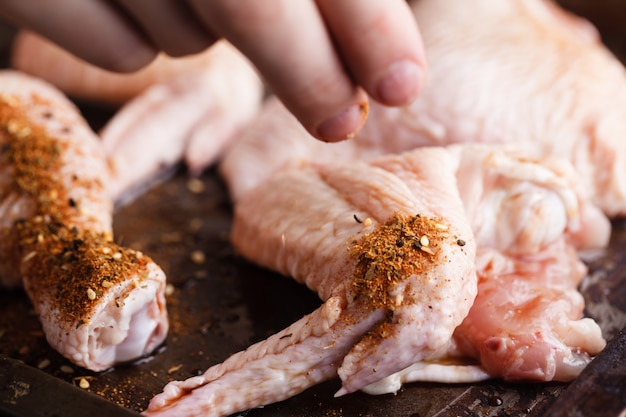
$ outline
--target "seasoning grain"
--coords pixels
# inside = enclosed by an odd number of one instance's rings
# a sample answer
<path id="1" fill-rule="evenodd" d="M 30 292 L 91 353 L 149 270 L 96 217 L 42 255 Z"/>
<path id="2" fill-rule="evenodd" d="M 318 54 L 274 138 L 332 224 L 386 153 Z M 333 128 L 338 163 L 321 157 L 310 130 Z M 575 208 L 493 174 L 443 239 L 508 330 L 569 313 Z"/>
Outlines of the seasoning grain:
<path id="1" fill-rule="evenodd" d="M 87 296 L 89 299 L 90 300 L 95 300 L 96 298 L 96 292 L 90 288 L 88 288 L 87 291 Z"/>
<path id="2" fill-rule="evenodd" d="M 180 364 L 173 366 L 168 369 L 167 372 L 168 375 L 176 372 L 183 368 L 183 364 Z"/>
<path id="3" fill-rule="evenodd" d="M 204 222 L 201 218 L 192 218 L 189 223 L 189 231 L 193 233 L 197 233 L 198 232 L 202 229 Z"/>
<path id="4" fill-rule="evenodd" d="M 205 185 L 203 181 L 198 178 L 190 178 L 187 182 L 187 188 L 190 192 L 195 194 L 199 194 L 203 192 L 205 188 Z"/>
<path id="5" fill-rule="evenodd" d="M 190 255 L 191 261 L 195 264 L 199 265 L 204 264 L 205 260 L 206 262 L 206 257 L 205 253 L 200 250 L 193 250 Z"/>
<path id="6" fill-rule="evenodd" d="M 74 372 L 74 369 L 70 366 L 67 365 L 63 365 L 59 368 L 61 372 L 68 374 L 70 374 Z"/>
<path id="7" fill-rule="evenodd" d="M 83 389 L 87 389 L 91 386 L 90 385 L 89 381 L 85 378 L 81 378 L 79 381 L 79 387 Z"/>
<path id="8" fill-rule="evenodd" d="M 40 369 L 44 369 L 50 366 L 51 362 L 48 358 L 42 360 L 37 364 L 37 368 Z"/>

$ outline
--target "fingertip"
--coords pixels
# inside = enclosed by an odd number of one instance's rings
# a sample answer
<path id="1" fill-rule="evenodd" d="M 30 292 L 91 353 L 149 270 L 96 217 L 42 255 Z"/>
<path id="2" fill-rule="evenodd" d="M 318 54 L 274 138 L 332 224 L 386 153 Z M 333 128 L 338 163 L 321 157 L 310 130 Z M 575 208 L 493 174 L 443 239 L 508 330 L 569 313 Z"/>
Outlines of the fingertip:
<path id="1" fill-rule="evenodd" d="M 316 138 L 325 142 L 337 142 L 353 138 L 361 129 L 366 121 L 369 108 L 369 103 L 366 99 L 358 103 L 351 105 L 346 109 L 331 117 L 325 120 L 321 123 L 311 132 Z"/>
<path id="2" fill-rule="evenodd" d="M 408 105 L 417 98 L 425 82 L 425 68 L 413 60 L 405 59 L 393 63 L 386 69 L 375 84 L 374 90 L 372 94 L 375 99 L 383 104 L 391 106 L 401 106 Z"/>

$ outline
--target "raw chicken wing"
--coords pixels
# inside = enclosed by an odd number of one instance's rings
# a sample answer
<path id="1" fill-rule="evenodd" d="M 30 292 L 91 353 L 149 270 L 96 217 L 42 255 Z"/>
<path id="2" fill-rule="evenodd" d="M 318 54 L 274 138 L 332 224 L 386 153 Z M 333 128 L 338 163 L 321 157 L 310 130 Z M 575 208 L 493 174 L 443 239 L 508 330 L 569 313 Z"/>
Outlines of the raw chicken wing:
<path id="1" fill-rule="evenodd" d="M 248 123 L 257 112 L 261 102 L 262 85 L 255 71 L 245 58 L 228 43 L 221 41 L 213 46 L 208 53 L 211 59 L 198 67 L 191 66 L 184 71 L 148 88 L 124 105 L 102 129 L 100 135 L 113 169 L 112 193 L 118 201 L 127 193 L 145 186 L 161 172 L 175 166 L 183 159 L 192 173 L 196 174 L 215 161 L 236 137 L 240 129 Z"/>
<path id="2" fill-rule="evenodd" d="M 491 145 L 455 145 L 448 149 L 458 157 L 457 176 L 460 193 L 477 242 L 478 295 L 468 315 L 455 331 L 454 338 L 438 358 L 423 361 L 367 387 L 363 391 L 374 394 L 396 392 L 403 383 L 415 381 L 464 382 L 473 378 L 499 377 L 508 380 L 541 381 L 571 381 L 605 345 L 599 325 L 590 318 L 583 318 L 584 301 L 577 289 L 587 270 L 577 254 L 578 250 L 603 248 L 607 245 L 610 234 L 610 223 L 600 210 L 590 202 L 587 190 L 580 189 L 578 178 L 570 163 L 558 158 L 532 160 L 523 152 Z M 484 371 L 468 363 L 467 358 L 477 359 Z"/>
<path id="3" fill-rule="evenodd" d="M 141 253 L 118 246 L 111 238 L 112 202 L 109 190 L 109 173 L 101 144 L 75 107 L 58 91 L 46 83 L 16 72 L 0 72 L 0 198 L 0 281 L 4 286 L 13 287 L 23 284 L 39 317 L 47 339 L 52 346 L 76 364 L 95 371 L 101 371 L 117 363 L 129 361 L 152 352 L 165 338 L 168 326 L 164 295 L 165 277 L 161 269 Z"/>
<path id="4" fill-rule="evenodd" d="M 451 157 L 444 149 L 424 148 L 405 155 L 386 157 L 370 164 L 357 161 L 344 164 L 296 164 L 285 167 L 242 198 L 236 206 L 232 240 L 242 255 L 264 266 L 293 277 L 316 291 L 325 302 L 318 310 L 272 337 L 228 358 L 225 362 L 208 369 L 204 375 L 167 385 L 151 402 L 146 415 L 220 416 L 288 398 L 319 382 L 339 376 L 343 384 L 337 395 L 350 393 L 438 352 L 450 339 L 454 330 L 466 316 L 476 294 L 473 239 L 459 197 Z"/>

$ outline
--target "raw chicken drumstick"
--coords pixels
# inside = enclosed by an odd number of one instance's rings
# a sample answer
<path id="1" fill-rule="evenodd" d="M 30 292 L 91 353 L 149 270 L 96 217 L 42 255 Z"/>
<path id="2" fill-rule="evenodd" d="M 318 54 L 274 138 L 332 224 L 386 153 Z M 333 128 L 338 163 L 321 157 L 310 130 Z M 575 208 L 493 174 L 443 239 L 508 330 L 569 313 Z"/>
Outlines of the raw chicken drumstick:
<path id="1" fill-rule="evenodd" d="M 9 287 L 23 285 L 40 319 L 46 337 L 51 346 L 76 364 L 95 371 L 101 371 L 118 363 L 132 360 L 152 352 L 165 338 L 168 328 L 164 294 L 165 278 L 163 271 L 146 255 L 114 244 L 111 230 L 112 220 L 112 200 L 109 188 L 110 179 L 105 155 L 100 142 L 76 109 L 60 92 L 46 83 L 16 72 L 5 71 L 0 74 L 0 142 L 1 150 L 0 171 L 0 234 L 0 283 Z"/>
<path id="2" fill-rule="evenodd" d="M 476 278 L 474 268 L 474 243 L 459 197 L 451 159 L 445 149 L 419 149 L 414 155 L 390 156 L 373 164 L 359 163 L 322 165 L 304 163 L 284 168 L 241 199 L 236 206 L 232 240 L 240 253 L 262 265 L 296 278 L 317 292 L 325 303 L 318 310 L 270 338 L 234 355 L 197 377 L 181 382 L 172 382 L 152 400 L 145 415 L 221 416 L 290 397 L 317 383 L 339 375 L 344 383 L 338 395 L 352 392 L 438 352 L 450 339 L 454 330 L 466 315 L 476 294 Z"/>

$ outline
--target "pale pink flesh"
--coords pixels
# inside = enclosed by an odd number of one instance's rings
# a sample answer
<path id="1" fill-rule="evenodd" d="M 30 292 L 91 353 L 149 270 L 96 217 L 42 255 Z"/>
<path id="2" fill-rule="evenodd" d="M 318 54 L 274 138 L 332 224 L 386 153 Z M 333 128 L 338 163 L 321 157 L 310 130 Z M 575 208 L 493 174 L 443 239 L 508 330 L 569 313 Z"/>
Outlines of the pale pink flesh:
<path id="1" fill-rule="evenodd" d="M 482 365 L 491 375 L 510 380 L 541 381 L 569 381 L 576 377 L 595 355 L 603 349 L 605 344 L 600 327 L 591 319 L 582 317 L 584 301 L 576 289 L 578 281 L 583 278 L 586 271 L 582 262 L 578 261 L 573 249 L 562 242 L 558 242 L 545 250 L 535 260 L 519 259 L 502 259 L 502 254 L 478 253 L 482 268 L 479 274 L 479 295 L 468 316 L 454 334 L 462 352 L 479 360 Z"/>
<path id="2" fill-rule="evenodd" d="M 491 375 L 511 380 L 566 381 L 573 379 L 604 346 L 605 342 L 598 325 L 592 319 L 582 319 L 584 302 L 577 288 L 587 270 L 577 254 L 577 250 L 606 247 L 610 234 L 610 222 L 586 197 L 572 168 L 557 159 L 533 161 L 518 153 L 503 154 L 488 147 L 461 147 L 462 154 L 472 152 L 472 157 L 460 162 L 458 174 L 461 193 L 477 239 L 478 252 L 476 261 L 479 278 L 478 296 L 468 316 L 455 332 L 455 340 L 462 353 L 477 359 Z M 483 178 L 482 182 L 469 180 Z"/>

